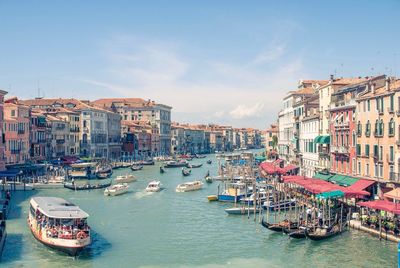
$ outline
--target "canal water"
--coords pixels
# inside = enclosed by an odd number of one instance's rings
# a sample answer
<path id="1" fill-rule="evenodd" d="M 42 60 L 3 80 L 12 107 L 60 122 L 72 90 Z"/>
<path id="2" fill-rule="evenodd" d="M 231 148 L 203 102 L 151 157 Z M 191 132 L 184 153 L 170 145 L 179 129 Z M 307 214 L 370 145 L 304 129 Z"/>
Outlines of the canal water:
<path id="1" fill-rule="evenodd" d="M 138 180 L 130 184 L 130 193 L 115 197 L 105 197 L 102 190 L 76 192 L 66 189 L 45 190 L 13 193 L 11 210 L 7 224 L 8 235 L 0 267 L 228 267 L 395 267 L 397 263 L 397 245 L 391 242 L 381 241 L 367 234 L 353 230 L 328 240 L 319 242 L 307 240 L 292 240 L 282 234 L 269 231 L 253 220 L 253 217 L 227 215 L 223 210 L 232 205 L 206 201 L 206 196 L 217 192 L 218 183 L 205 184 L 201 191 L 182 193 L 176 193 L 175 188 L 179 183 L 203 178 L 208 169 L 215 175 L 217 168 L 217 162 L 213 154 L 204 159 L 194 159 L 192 163 L 204 163 L 203 168 L 193 169 L 191 176 L 183 177 L 180 169 L 169 169 L 163 174 L 159 174 L 159 165 L 145 166 L 142 171 L 133 172 L 129 169 L 117 170 L 113 176 L 129 173 L 134 173 Z M 45 247 L 34 239 L 29 230 L 26 223 L 29 199 L 33 196 L 55 196 L 65 198 L 78 205 L 90 214 L 89 222 L 93 232 L 93 244 L 76 259 Z M 161 192 L 149 194 L 144 191 L 147 183 L 155 178 L 161 181 L 165 189 Z M 214 160 L 211 165 L 205 164 L 208 159 Z"/>

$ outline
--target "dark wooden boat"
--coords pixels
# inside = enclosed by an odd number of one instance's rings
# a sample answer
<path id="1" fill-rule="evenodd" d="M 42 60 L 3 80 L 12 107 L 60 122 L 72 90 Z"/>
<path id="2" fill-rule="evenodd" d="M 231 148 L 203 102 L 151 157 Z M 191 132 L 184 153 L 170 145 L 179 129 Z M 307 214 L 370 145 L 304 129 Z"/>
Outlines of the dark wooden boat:
<path id="1" fill-rule="evenodd" d="M 318 227 L 314 229 L 316 230 L 312 229 L 306 230 L 305 235 L 306 233 L 306 237 L 312 240 L 318 241 L 326 239 L 334 236 L 339 234 L 345 230 L 345 224 L 342 225 L 342 228 L 340 228 L 340 224 L 339 223 L 327 228 Z"/>
<path id="2" fill-rule="evenodd" d="M 208 160 L 207 163 L 208 164 L 212 164 L 212 160 Z"/>
<path id="3" fill-rule="evenodd" d="M 187 167 L 188 164 L 187 161 L 183 160 L 184 161 L 169 161 L 165 163 L 165 167 L 168 168 L 186 167 Z"/>
<path id="4" fill-rule="evenodd" d="M 160 172 L 161 174 L 165 173 L 165 168 L 161 166 L 160 168 Z"/>
<path id="5" fill-rule="evenodd" d="M 203 166 L 203 164 L 188 164 L 188 167 L 191 168 L 199 168 Z"/>
<path id="6" fill-rule="evenodd" d="M 297 239 L 306 238 L 306 233 L 305 235 L 306 229 L 308 227 L 302 226 L 298 227 L 300 228 L 284 228 L 283 231 L 286 235 L 287 234 L 289 237 Z"/>
<path id="7" fill-rule="evenodd" d="M 183 176 L 187 176 L 191 175 L 191 170 L 183 168 L 182 170 L 182 174 Z"/>
<path id="8" fill-rule="evenodd" d="M 283 232 L 283 230 L 289 227 L 289 223 L 290 225 L 290 229 L 296 229 L 298 225 L 298 223 L 297 222 L 293 222 L 285 221 L 279 223 L 273 224 L 266 222 L 265 222 L 263 218 L 261 223 L 262 225 L 263 226 L 268 229 L 277 232 Z"/>
<path id="9" fill-rule="evenodd" d="M 142 165 L 132 165 L 131 168 L 132 171 L 138 171 L 144 168 L 143 167 Z"/>
<path id="10" fill-rule="evenodd" d="M 80 186 L 73 184 L 75 183 L 65 183 L 64 186 L 65 188 L 78 191 L 83 190 L 91 190 L 107 188 L 107 187 L 111 186 L 111 182 L 107 182 L 109 183 L 99 184 L 95 184 L 97 185 L 92 184 L 78 185 Z"/>

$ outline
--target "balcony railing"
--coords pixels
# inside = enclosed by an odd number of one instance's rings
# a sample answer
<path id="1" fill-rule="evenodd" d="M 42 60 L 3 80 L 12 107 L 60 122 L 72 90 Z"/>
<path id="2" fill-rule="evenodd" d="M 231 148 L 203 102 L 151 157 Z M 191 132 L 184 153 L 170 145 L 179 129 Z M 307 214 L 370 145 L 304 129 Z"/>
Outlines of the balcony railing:
<path id="1" fill-rule="evenodd" d="M 347 154 L 349 153 L 349 149 L 347 147 L 343 146 L 331 146 L 331 152 L 334 153 Z"/>
<path id="2" fill-rule="evenodd" d="M 70 128 L 70 132 L 75 133 L 76 133 L 80 132 L 80 128 Z"/>
<path id="3" fill-rule="evenodd" d="M 334 126 L 337 127 L 349 127 L 349 123 L 348 121 L 344 121 L 342 122 L 334 122 Z"/>
<path id="4" fill-rule="evenodd" d="M 65 143 L 65 139 L 57 139 L 56 142 L 56 144 L 64 144 Z"/>

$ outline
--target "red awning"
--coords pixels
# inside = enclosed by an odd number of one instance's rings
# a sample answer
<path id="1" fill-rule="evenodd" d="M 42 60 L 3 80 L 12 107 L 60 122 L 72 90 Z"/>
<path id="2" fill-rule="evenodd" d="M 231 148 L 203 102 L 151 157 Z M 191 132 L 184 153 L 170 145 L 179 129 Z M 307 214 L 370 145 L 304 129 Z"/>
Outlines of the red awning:
<path id="1" fill-rule="evenodd" d="M 375 181 L 363 179 L 360 179 L 352 185 L 347 187 L 347 189 L 356 190 L 364 190 L 370 186 L 375 183 Z"/>
<path id="2" fill-rule="evenodd" d="M 279 166 L 274 165 L 274 163 L 270 162 L 262 162 L 259 167 L 265 172 L 268 174 L 277 174 L 277 173 L 281 174 L 282 170 Z"/>
<path id="3" fill-rule="evenodd" d="M 290 164 L 286 166 L 283 168 L 283 170 L 286 174 L 287 173 L 298 168 L 297 166 Z"/>
<path id="4" fill-rule="evenodd" d="M 400 204 L 396 204 L 392 202 L 385 200 L 373 200 L 375 201 L 360 202 L 356 204 L 363 207 L 367 207 L 373 209 L 381 210 L 393 213 L 399 215 L 400 215 Z"/>
<path id="5" fill-rule="evenodd" d="M 284 176 L 282 180 L 286 183 L 293 183 L 301 186 L 313 194 L 317 194 L 329 191 L 339 190 L 345 193 L 345 197 L 355 197 L 370 196 L 369 192 L 363 190 L 353 189 L 349 189 L 349 187 L 345 187 L 334 184 L 320 179 L 309 178 L 304 176 Z"/>

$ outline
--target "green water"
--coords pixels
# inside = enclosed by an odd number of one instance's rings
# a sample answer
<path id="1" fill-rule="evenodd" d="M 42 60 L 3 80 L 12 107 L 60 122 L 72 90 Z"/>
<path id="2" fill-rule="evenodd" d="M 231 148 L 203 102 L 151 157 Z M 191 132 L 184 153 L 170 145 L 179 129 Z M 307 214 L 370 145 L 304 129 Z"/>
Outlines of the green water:
<path id="1" fill-rule="evenodd" d="M 159 166 L 145 166 L 142 171 L 134 172 L 139 181 L 130 184 L 131 188 L 130 192 L 124 195 L 115 197 L 105 197 L 102 190 L 75 192 L 67 189 L 47 190 L 13 193 L 11 211 L 7 229 L 8 235 L 0 267 L 190 267 L 395 267 L 397 263 L 397 246 L 393 243 L 379 240 L 364 233 L 352 230 L 332 239 L 320 242 L 305 240 L 290 240 L 284 234 L 271 232 L 245 216 L 228 216 L 223 210 L 231 205 L 207 201 L 206 196 L 217 192 L 217 183 L 207 184 L 200 191 L 184 193 L 175 193 L 176 184 L 202 178 L 209 168 L 213 174 L 216 170 L 216 161 L 214 155 L 206 159 L 194 159 L 193 163 L 204 163 L 203 168 L 193 169 L 191 177 L 182 177 L 180 169 L 168 169 L 166 174 L 159 174 Z M 93 244 L 77 260 L 44 246 L 35 240 L 29 232 L 26 221 L 29 198 L 37 195 L 63 197 L 75 203 L 90 214 L 89 222 L 93 231 Z M 143 191 L 148 182 L 158 178 L 166 189 L 158 193 L 149 194 Z M 114 176 L 132 171 L 128 169 L 115 171 Z M 210 158 L 214 160 L 212 166 L 205 163 Z"/>

